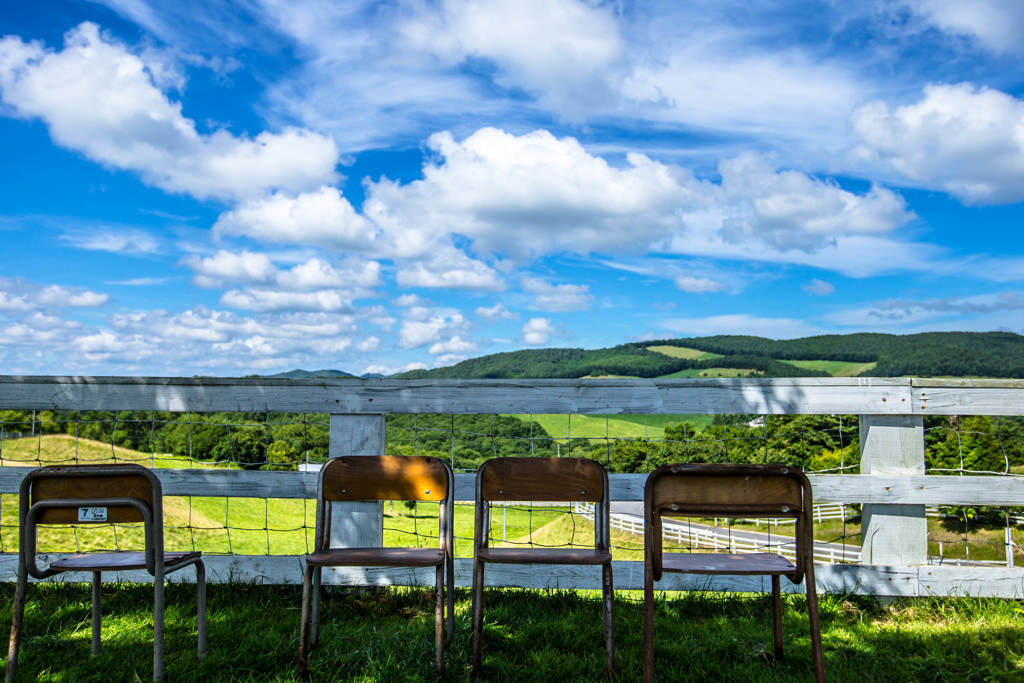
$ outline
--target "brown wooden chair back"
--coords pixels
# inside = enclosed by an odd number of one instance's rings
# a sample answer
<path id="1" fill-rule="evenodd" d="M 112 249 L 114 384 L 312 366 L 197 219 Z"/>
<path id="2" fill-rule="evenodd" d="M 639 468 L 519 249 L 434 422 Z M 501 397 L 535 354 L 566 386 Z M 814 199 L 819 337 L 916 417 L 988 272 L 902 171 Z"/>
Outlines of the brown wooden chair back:
<path id="1" fill-rule="evenodd" d="M 487 460 L 479 469 L 480 493 L 483 500 L 499 502 L 518 501 L 566 501 L 599 502 L 603 500 L 608 487 L 606 471 L 595 460 L 577 458 L 504 457 Z"/>
<path id="2" fill-rule="evenodd" d="M 119 473 L 104 465 L 91 465 L 72 468 L 59 466 L 44 468 L 33 479 L 29 492 L 29 506 L 52 501 L 82 501 L 83 505 L 72 507 L 54 507 L 41 509 L 35 521 L 40 524 L 139 523 L 146 521 L 137 504 L 142 503 L 151 511 L 155 501 L 153 477 L 149 471 L 137 465 L 116 467 L 138 468 L 138 472 Z M 80 514 L 79 508 L 105 508 L 102 513 L 91 514 L 87 513 Z M 115 504 L 117 500 L 134 499 L 136 505 Z M 107 505 L 101 505 L 101 501 L 107 501 Z"/>
<path id="3" fill-rule="evenodd" d="M 443 461 L 434 457 L 381 455 L 341 457 L 330 459 L 321 470 L 320 481 L 321 497 L 328 501 L 361 501 L 394 500 L 440 501 L 447 499 L 450 485 L 450 472 Z"/>

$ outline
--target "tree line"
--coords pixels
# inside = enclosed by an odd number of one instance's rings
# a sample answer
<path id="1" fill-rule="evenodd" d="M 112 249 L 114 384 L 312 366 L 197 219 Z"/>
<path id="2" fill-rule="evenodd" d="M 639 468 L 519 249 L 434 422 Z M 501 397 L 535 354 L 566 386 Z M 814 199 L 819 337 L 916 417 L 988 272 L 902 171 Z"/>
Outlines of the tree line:
<path id="1" fill-rule="evenodd" d="M 783 463 L 809 471 L 859 472 L 859 419 L 855 416 L 794 415 L 717 415 L 714 423 L 700 430 L 690 422 L 669 423 L 661 440 L 554 438 L 539 424 L 507 415 L 391 415 L 386 417 L 386 452 L 399 455 L 426 455 L 443 458 L 459 470 L 475 470 L 484 460 L 494 457 L 539 456 L 588 457 L 602 462 L 611 472 L 642 473 L 667 463 Z M 2 427 L 5 434 L 66 434 L 148 453 L 168 453 L 209 462 L 229 463 L 248 469 L 295 469 L 299 463 L 326 461 L 330 444 L 327 414 L 197 413 L 185 414 L 148 411 L 93 411 L 67 412 L 3 410 Z M 925 417 L 926 465 L 935 472 L 1007 472 L 1024 467 L 1024 417 Z"/>

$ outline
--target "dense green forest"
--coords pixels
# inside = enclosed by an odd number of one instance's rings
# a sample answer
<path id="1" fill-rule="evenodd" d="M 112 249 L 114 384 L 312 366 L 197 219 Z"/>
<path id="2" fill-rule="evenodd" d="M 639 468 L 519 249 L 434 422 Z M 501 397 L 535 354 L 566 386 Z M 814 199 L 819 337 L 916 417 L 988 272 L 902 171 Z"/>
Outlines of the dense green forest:
<path id="1" fill-rule="evenodd" d="M 441 378 L 460 379 L 512 379 L 549 378 L 572 379 L 588 377 L 625 376 L 649 378 L 660 377 L 685 370 L 712 368 L 732 368 L 755 371 L 769 377 L 810 376 L 829 376 L 825 372 L 803 369 L 762 355 L 739 353 L 713 359 L 692 359 L 676 358 L 650 350 L 643 345 L 627 344 L 608 349 L 590 350 L 564 348 L 517 351 L 490 355 L 464 361 L 455 365 L 431 370 L 416 370 L 395 375 L 396 378 L 409 379 Z"/>
<path id="2" fill-rule="evenodd" d="M 827 335 L 790 340 L 775 340 L 750 336 L 718 336 L 671 340 L 659 344 L 681 346 L 728 356 L 753 355 L 783 360 L 832 360 L 854 362 L 877 362 L 870 376 L 930 376 L 1024 378 L 1024 336 L 1008 332 L 973 333 L 967 332 L 937 332 L 901 336 L 869 333 L 842 335 Z"/>
<path id="3" fill-rule="evenodd" d="M 765 377 L 808 376 L 828 376 L 827 372 L 800 368 L 786 361 L 826 360 L 877 364 L 866 373 L 872 376 L 935 376 L 1024 378 L 1024 336 L 1006 332 L 972 333 L 968 331 L 906 335 L 872 334 L 827 335 L 790 340 L 776 340 L 751 336 L 715 336 L 631 343 L 605 349 L 589 350 L 568 348 L 528 350 L 494 354 L 468 360 L 449 367 L 408 372 L 394 376 L 400 378 L 458 378 L 462 379 L 573 378 L 604 376 L 661 377 L 682 371 L 712 368 L 734 368 L 754 371 Z M 720 355 L 716 358 L 677 358 L 649 349 L 658 346 L 677 346 Z"/>

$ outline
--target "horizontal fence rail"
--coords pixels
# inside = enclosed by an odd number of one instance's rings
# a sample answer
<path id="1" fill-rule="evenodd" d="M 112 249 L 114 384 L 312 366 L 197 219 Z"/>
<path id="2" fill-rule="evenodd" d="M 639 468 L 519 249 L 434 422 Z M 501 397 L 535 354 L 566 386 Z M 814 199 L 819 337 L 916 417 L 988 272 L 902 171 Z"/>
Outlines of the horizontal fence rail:
<path id="1" fill-rule="evenodd" d="M 383 445 L 384 414 L 511 414 L 618 415 L 700 414 L 813 415 L 849 414 L 861 416 L 861 474 L 809 474 L 816 503 L 863 506 L 864 564 L 823 565 L 815 570 L 820 590 L 885 595 L 960 595 L 1024 597 L 1024 568 L 1011 566 L 929 565 L 923 529 L 927 506 L 1024 506 L 1024 476 L 945 476 L 924 474 L 922 423 L 923 416 L 1024 416 L 1024 382 L 1009 380 L 853 379 L 563 380 L 270 380 L 264 379 L 25 377 L 0 376 L 0 410 L 232 412 L 330 414 L 330 455 L 379 452 Z M 317 473 L 208 469 L 157 469 L 166 496 L 311 500 L 316 494 Z M 210 581 L 300 582 L 302 574 L 302 555 L 208 555 Z M 522 587 L 599 588 L 601 575 L 588 567 L 493 567 L 488 584 Z M 431 585 L 433 578 L 422 570 L 337 568 L 324 572 L 324 583 L 343 585 Z M 760 577 L 719 577 L 666 575 L 659 589 L 761 591 L 768 586 Z M 646 474 L 612 474 L 611 498 L 616 501 L 642 501 Z M 642 589 L 642 561 L 615 561 L 615 588 Z M 0 494 L 16 494 L 28 467 L 0 466 Z M 471 502 L 474 492 L 474 474 L 457 473 L 455 499 Z M 16 554 L 0 554 L 0 580 L 13 581 L 17 562 Z M 464 587 L 471 582 L 471 559 L 456 560 L 456 582 Z M 126 572 L 123 579 L 146 582 L 146 573 Z M 64 580 L 88 580 L 70 573 Z"/>

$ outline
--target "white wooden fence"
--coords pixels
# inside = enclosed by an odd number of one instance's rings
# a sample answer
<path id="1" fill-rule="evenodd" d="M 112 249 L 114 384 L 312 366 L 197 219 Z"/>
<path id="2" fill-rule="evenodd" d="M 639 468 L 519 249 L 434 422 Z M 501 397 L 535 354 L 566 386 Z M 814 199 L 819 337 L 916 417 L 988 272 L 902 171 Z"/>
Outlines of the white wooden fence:
<path id="1" fill-rule="evenodd" d="M 816 502 L 863 504 L 862 544 L 863 564 L 822 565 L 815 571 L 820 590 L 885 595 L 959 595 L 1024 597 L 1024 567 L 928 566 L 925 506 L 932 505 L 1024 506 L 1024 478 L 1005 476 L 929 476 L 924 474 L 923 415 L 1024 416 L 1024 382 L 1016 380 L 953 380 L 856 378 L 657 380 L 623 379 L 567 380 L 288 380 L 252 379 L 36 377 L 0 376 L 0 410 L 113 410 L 290 412 L 330 414 L 330 455 L 378 453 L 383 446 L 386 413 L 485 414 L 859 414 L 862 475 L 811 475 Z M 314 498 L 316 481 L 315 473 L 211 470 L 157 470 L 167 495 L 275 498 Z M 207 563 L 211 581 L 299 582 L 303 573 L 301 556 L 251 556 L 209 556 Z M 600 588 L 600 575 L 591 568 L 536 566 L 494 567 L 488 573 L 488 583 L 520 587 Z M 429 585 L 433 578 L 415 570 L 341 568 L 324 574 L 324 583 Z M 762 591 L 768 584 L 759 577 L 696 577 L 672 574 L 660 584 L 662 588 Z M 641 500 L 645 475 L 612 475 L 612 500 Z M 642 587 L 642 561 L 615 561 L 615 588 L 637 590 Z M 0 493 L 16 493 L 26 468 L 0 467 Z M 473 475 L 456 476 L 456 499 L 473 499 Z M 0 580 L 14 580 L 15 555 L 0 556 Z M 359 528 L 380 525 L 378 508 L 362 508 Z M 470 584 L 471 559 L 456 562 L 457 584 Z M 125 573 L 124 580 L 146 581 L 146 574 Z"/>
<path id="2" fill-rule="evenodd" d="M 795 560 L 795 539 L 791 536 L 763 534 L 754 531 L 755 537 L 745 529 L 734 530 L 731 526 L 718 527 L 678 520 L 666 517 L 662 521 L 662 536 L 664 540 L 676 543 L 690 548 L 732 553 L 766 552 L 779 554 Z M 842 562 L 859 563 L 861 558 L 861 552 L 858 546 L 816 541 L 813 550 L 816 563 L 836 564 Z M 645 520 L 635 515 L 617 513 L 613 511 L 610 515 L 610 527 L 639 536 L 644 534 Z M 817 521 L 824 519 L 846 519 L 845 507 L 836 503 L 825 506 L 814 506 L 813 518 Z M 795 524 L 795 518 L 764 518 L 745 520 L 739 518 L 736 522 L 749 522 L 775 527 Z M 575 511 L 591 520 L 594 514 L 594 503 L 575 503 Z"/>

